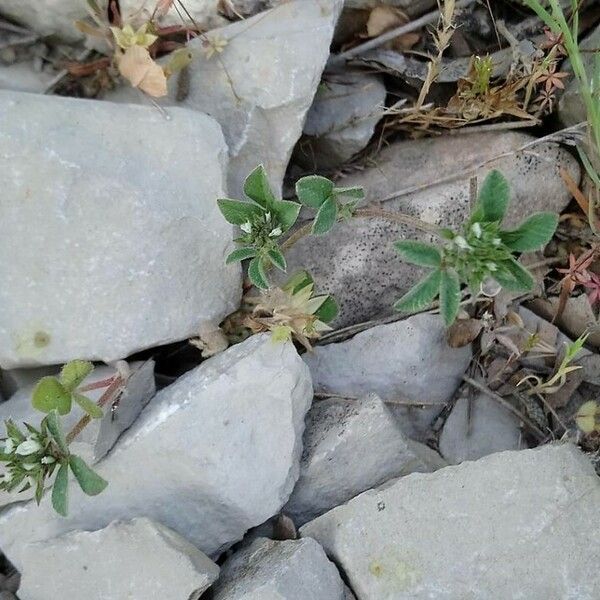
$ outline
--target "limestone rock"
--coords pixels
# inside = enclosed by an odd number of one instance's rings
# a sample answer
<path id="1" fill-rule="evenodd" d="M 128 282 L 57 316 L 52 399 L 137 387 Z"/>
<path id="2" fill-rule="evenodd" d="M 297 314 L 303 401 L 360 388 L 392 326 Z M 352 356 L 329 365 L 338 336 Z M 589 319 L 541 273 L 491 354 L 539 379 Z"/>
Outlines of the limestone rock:
<path id="1" fill-rule="evenodd" d="M 329 561 L 322 548 L 312 539 L 277 541 L 259 538 L 248 547 L 236 553 L 224 563 L 219 579 L 214 588 L 213 600 L 344 600 L 344 586 L 335 566 Z"/>
<path id="2" fill-rule="evenodd" d="M 345 70 L 327 74 L 320 86 L 307 116 L 302 137 L 297 147 L 295 155 L 298 161 L 314 170 L 339 166 L 366 147 L 372 136 L 376 125 L 384 110 L 386 94 L 386 89 L 381 76 L 356 70 Z"/>
<path id="3" fill-rule="evenodd" d="M 112 362 L 142 349 L 194 336 L 203 323 L 215 324 L 237 307 L 240 294 L 240 267 L 224 266 L 224 259 L 232 247 L 232 229 L 221 217 L 215 199 L 223 194 L 227 151 L 218 124 L 208 116 L 173 108 L 168 119 L 153 108 L 12 92 L 0 92 L 0 179 L 5 183 L 0 202 L 0 255 L 12 257 L 0 263 L 0 366 L 7 368 L 61 363 L 76 358 Z"/>
<path id="4" fill-rule="evenodd" d="M 300 476 L 288 503 L 283 510 L 299 526 L 332 508 L 344 503 L 363 491 L 377 486 L 389 480 L 415 472 L 429 472 L 446 464 L 436 452 L 423 444 L 408 439 L 400 429 L 397 421 L 380 398 L 373 394 L 360 400 L 330 399 L 315 402 L 308 415 L 304 439 L 304 450 L 300 467 Z"/>
<path id="5" fill-rule="evenodd" d="M 74 485 L 70 486 L 69 517 L 63 518 L 54 513 L 46 496 L 39 507 L 32 503 L 13 506 L 0 515 L 0 547 L 18 568 L 24 544 L 47 539 L 75 529 L 93 530 L 104 527 L 113 520 L 147 516 L 175 530 L 208 555 L 214 556 L 241 538 L 246 530 L 261 523 L 278 512 L 288 499 L 298 475 L 305 414 L 312 399 L 312 388 L 308 371 L 291 344 L 275 344 L 267 335 L 257 335 L 209 359 L 157 394 L 112 450 L 95 468 L 110 484 L 100 496 L 87 497 Z"/>
<path id="6" fill-rule="evenodd" d="M 439 403 L 439 407 L 427 408 L 388 405 L 400 419 L 400 424 L 407 437 L 418 439 L 425 437 L 431 419 L 453 395 L 471 359 L 470 346 L 454 349 L 447 345 L 445 326 L 438 315 L 421 314 L 393 323 L 372 327 L 343 342 L 316 346 L 314 352 L 305 354 L 304 358 L 310 369 L 316 391 L 350 397 L 360 397 L 373 391 L 384 400 L 395 401 L 404 399 L 420 402 Z"/>
<path id="7" fill-rule="evenodd" d="M 378 490 L 365 492 L 344 506 L 337 508 L 302 527 L 302 536 L 315 538 L 345 572 L 359 600 L 423 600 L 433 598 L 493 600 L 500 598 L 526 598 L 530 600 L 545 600 L 549 598 L 576 598 L 580 600 L 593 600 L 600 595 L 600 573 L 595 567 L 600 550 L 600 525 L 596 518 L 600 501 L 600 481 L 591 464 L 576 447 L 568 445 L 547 445 L 538 449 L 497 453 L 476 461 L 443 469 L 431 474 L 413 474 Z"/>
<path id="8" fill-rule="evenodd" d="M 39 72 L 34 69 L 31 61 L 21 61 L 8 65 L 0 64 L 0 89 L 37 93 L 43 93 L 47 88 L 55 77 L 55 75 L 45 72 Z"/>
<path id="9" fill-rule="evenodd" d="M 219 568 L 209 558 L 175 532 L 147 518 L 139 518 L 126 522 L 113 522 L 100 531 L 75 531 L 49 540 L 28 545 L 24 553 L 24 565 L 19 595 L 22 600 L 47 600 L 51 598 L 66 600 L 79 600 L 84 597 L 88 600 L 147 600 L 151 598 L 196 600 L 218 578 Z"/>
<path id="10" fill-rule="evenodd" d="M 524 447 L 519 426 L 519 419 L 496 402 L 483 394 L 479 394 L 471 402 L 469 411 L 469 398 L 459 398 L 447 419 L 441 433 L 439 443 L 440 452 L 447 461 L 454 464 L 467 460 L 476 460 L 486 455 L 507 450 L 517 450 Z"/>
<path id="11" fill-rule="evenodd" d="M 211 39 L 224 41 L 228 43 L 217 57 L 207 58 L 205 40 L 198 38 L 187 45 L 194 57 L 190 67 L 185 99 L 179 105 L 212 115 L 221 125 L 230 153 L 228 189 L 230 197 L 241 197 L 243 180 L 259 163 L 263 163 L 274 187 L 280 187 L 291 152 L 300 135 L 329 54 L 329 48 L 342 0 L 291 0 L 259 15 L 212 31 L 208 35 Z M 117 101 L 147 101 L 135 90 L 124 86 L 106 98 Z M 183 88 L 178 89 L 178 76 L 169 81 L 169 96 L 159 102 L 166 105 L 173 104 Z"/>
<path id="12" fill-rule="evenodd" d="M 343 186 L 358 185 L 365 187 L 368 204 L 375 208 L 412 214 L 425 221 L 453 228 L 460 228 L 469 213 L 469 180 L 474 173 L 482 180 L 491 168 L 501 169 L 511 185 L 512 198 L 505 224 L 512 227 L 534 212 L 541 210 L 559 212 L 570 202 L 570 195 L 559 174 L 559 166 L 564 168 L 579 182 L 580 173 L 578 163 L 569 152 L 554 144 L 541 144 L 528 153 L 511 152 L 533 140 L 532 136 L 513 132 L 471 134 L 416 140 L 396 143 L 381 151 L 373 167 L 342 178 L 338 183 Z M 340 314 L 334 324 L 341 327 L 393 313 L 393 304 L 423 275 L 424 270 L 404 263 L 394 250 L 393 242 L 401 238 L 431 239 L 406 227 L 378 219 L 357 218 L 339 224 L 326 236 L 307 236 L 294 245 L 287 254 L 290 272 L 304 267 L 315 277 L 317 289 L 332 293 L 340 305 Z M 395 199 L 383 200 L 397 191 L 414 190 Z M 480 169 L 475 166 L 504 153 L 505 157 L 490 162 Z M 443 182 L 431 186 L 431 180 Z"/>

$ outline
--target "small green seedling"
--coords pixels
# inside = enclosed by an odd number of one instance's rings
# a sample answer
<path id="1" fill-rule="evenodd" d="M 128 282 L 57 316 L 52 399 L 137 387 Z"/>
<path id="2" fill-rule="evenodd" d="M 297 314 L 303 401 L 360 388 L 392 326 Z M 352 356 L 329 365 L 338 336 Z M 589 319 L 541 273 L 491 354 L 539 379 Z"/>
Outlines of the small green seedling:
<path id="1" fill-rule="evenodd" d="M 395 303 L 395 309 L 405 312 L 418 312 L 428 307 L 438 296 L 442 318 L 448 327 L 454 322 L 458 314 L 461 297 L 461 285 L 465 283 L 474 295 L 478 294 L 483 283 L 490 277 L 508 291 L 528 291 L 534 287 L 534 279 L 530 272 L 517 261 L 516 253 L 532 251 L 541 248 L 552 238 L 558 223 L 558 215 L 549 212 L 535 213 L 514 230 L 502 230 L 501 225 L 509 203 L 510 192 L 508 183 L 500 171 L 491 171 L 485 179 L 480 191 L 477 204 L 461 235 L 449 230 L 440 230 L 445 243 L 440 247 L 418 241 L 407 240 L 396 242 L 395 247 L 404 260 L 413 264 L 434 269 L 431 273 L 418 283 Z"/>

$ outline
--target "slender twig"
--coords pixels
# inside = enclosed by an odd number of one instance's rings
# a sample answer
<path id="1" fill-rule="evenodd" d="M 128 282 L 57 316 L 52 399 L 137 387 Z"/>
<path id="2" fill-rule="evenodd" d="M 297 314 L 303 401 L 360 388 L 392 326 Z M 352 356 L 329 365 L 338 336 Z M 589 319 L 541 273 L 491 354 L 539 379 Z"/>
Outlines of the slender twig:
<path id="1" fill-rule="evenodd" d="M 513 414 L 529 427 L 530 430 L 541 440 L 545 439 L 546 434 L 539 429 L 539 427 L 517 409 L 509 402 L 502 397 L 491 390 L 480 382 L 465 375 L 461 378 L 467 383 L 484 394 L 496 401 Z"/>

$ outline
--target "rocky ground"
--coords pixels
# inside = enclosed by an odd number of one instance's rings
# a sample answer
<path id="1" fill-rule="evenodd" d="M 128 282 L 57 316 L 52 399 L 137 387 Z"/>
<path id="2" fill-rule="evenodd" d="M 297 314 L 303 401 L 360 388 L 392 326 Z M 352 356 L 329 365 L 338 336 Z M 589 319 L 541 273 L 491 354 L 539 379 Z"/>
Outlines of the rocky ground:
<path id="1" fill-rule="evenodd" d="M 77 387 L 105 411 L 91 422 L 78 404 L 62 420 L 71 449 L 109 483 L 97 496 L 71 484 L 67 517 L 57 514 L 50 487 L 37 503 L 34 486 L 12 491 L 5 461 L 0 496 L 0 600 L 405 600 L 595 600 L 600 597 L 600 407 L 599 265 L 595 213 L 582 210 L 596 191 L 578 156 L 586 113 L 560 42 L 519 2 L 462 2 L 452 14 L 450 37 L 433 80 L 428 68 L 437 52 L 432 31 L 444 31 L 435 0 L 121 0 L 112 3 L 75 0 L 0 0 L 0 419 L 39 425 L 41 414 L 34 406 L 39 378 L 58 375 L 61 365 L 79 358 L 97 366 Z M 244 197 L 244 179 L 261 162 L 278 197 L 294 200 L 294 181 L 310 172 L 333 178 L 337 186 L 364 188 L 363 213 L 339 221 L 328 235 L 302 237 L 286 253 L 288 275 L 306 268 L 319 292 L 333 295 L 340 310 L 322 335 L 278 340 L 253 302 L 246 265 L 225 262 L 239 233 L 222 217 L 216 199 Z M 545 247 L 520 259 L 535 276 L 533 291 L 488 290 L 462 295 L 457 322 L 446 328 L 437 305 L 410 315 L 396 313 L 392 305 L 423 276 L 423 269 L 401 261 L 392 243 L 400 239 L 432 240 L 432 235 L 381 215 L 406 214 L 436 226 L 460 230 L 473 209 L 473 189 L 494 168 L 504 173 L 513 197 L 503 225 L 512 229 L 537 210 L 561 215 L 555 235 Z M 583 2 L 579 25 L 590 62 L 600 37 L 598 2 Z M 124 57 L 133 46 L 140 54 L 134 70 Z M 311 218 L 302 208 L 296 232 Z M 582 349 L 566 361 L 577 338 Z"/>

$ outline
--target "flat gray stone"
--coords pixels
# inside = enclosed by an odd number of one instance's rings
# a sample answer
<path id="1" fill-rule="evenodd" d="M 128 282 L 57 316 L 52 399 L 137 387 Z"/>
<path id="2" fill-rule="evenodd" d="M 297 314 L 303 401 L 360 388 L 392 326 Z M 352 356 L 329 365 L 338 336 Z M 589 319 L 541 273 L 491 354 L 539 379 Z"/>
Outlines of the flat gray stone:
<path id="1" fill-rule="evenodd" d="M 492 399 L 481 393 L 472 399 L 469 413 L 469 398 L 459 398 L 447 419 L 441 433 L 439 443 L 440 454 L 450 463 L 457 464 L 466 460 L 476 460 L 486 455 L 507 450 L 518 450 L 526 446 L 522 440 L 519 419 Z"/>
<path id="2" fill-rule="evenodd" d="M 39 507 L 32 502 L 14 506 L 0 514 L 0 547 L 14 565 L 20 566 L 23 547 L 26 543 L 41 541 L 75 529 L 92 530 L 103 528 L 112 521 L 144 515 L 172 528 L 208 555 L 215 556 L 243 537 L 246 530 L 260 524 L 279 511 L 288 499 L 298 476 L 304 418 L 312 399 L 312 388 L 308 371 L 291 343 L 275 344 L 267 335 L 257 335 L 209 359 L 157 394 L 107 456 L 94 467 L 110 483 L 105 491 L 96 497 L 85 496 L 75 484 L 70 486 L 69 517 L 63 518 L 54 513 L 47 495 Z"/>
<path id="3" fill-rule="evenodd" d="M 300 466 L 300 477 L 283 512 L 292 518 L 296 526 L 300 526 L 368 489 L 375 487 L 389 480 L 415 472 L 430 472 L 447 464 L 433 449 L 408 439 L 401 430 L 394 416 L 379 397 L 373 394 L 359 400 L 331 399 L 316 401 L 307 416 L 304 437 L 304 450 Z"/>
<path id="4" fill-rule="evenodd" d="M 202 593 L 218 578 L 219 568 L 205 555 L 174 531 L 146 518 L 138 518 L 127 522 L 113 522 L 100 531 L 74 531 L 59 537 L 26 546 L 24 554 L 24 564 L 19 593 L 21 600 L 46 600 L 50 599 L 79 600 L 84 597 L 88 600 L 146 600 L 159 597 L 164 600 L 198 600 Z"/>
<path id="5" fill-rule="evenodd" d="M 76 358 L 112 362 L 142 349 L 195 336 L 203 325 L 215 325 L 239 305 L 241 275 L 239 266 L 224 266 L 224 259 L 232 247 L 232 228 L 223 220 L 215 200 L 223 195 L 227 153 L 219 125 L 208 116 L 173 108 L 168 119 L 153 107 L 119 106 L 103 102 L 0 91 L 0 176 L 5 188 L 0 201 L 0 254 L 11 258 L 0 263 L 0 366 L 7 368 L 63 363 Z"/>
<path id="6" fill-rule="evenodd" d="M 7 65 L 0 64 L 0 89 L 12 90 L 25 92 L 38 93 L 44 93 L 54 78 L 55 74 L 44 72 L 39 72 L 35 70 L 31 61 L 22 61 Z"/>
<path id="7" fill-rule="evenodd" d="M 360 600 L 478 599 L 521 598 L 529 600 L 565 599 L 594 600 L 600 595 L 600 572 L 595 568 L 600 551 L 600 524 L 596 518 L 600 504 L 600 481 L 588 459 L 572 445 L 547 445 L 538 449 L 497 453 L 476 461 L 442 469 L 432 474 L 413 474 L 381 489 L 367 492 L 307 524 L 301 530 L 302 536 L 315 538 L 346 574 L 354 592 Z"/>
<path id="8" fill-rule="evenodd" d="M 200 37 L 188 44 L 194 58 L 189 68 L 188 96 L 179 105 L 212 115 L 221 125 L 229 148 L 228 192 L 231 197 L 242 197 L 243 180 L 258 164 L 263 163 L 275 188 L 280 188 L 290 155 L 301 134 L 307 112 L 311 105 L 327 59 L 334 28 L 343 0 L 291 0 L 261 14 L 210 32 L 209 37 L 228 42 L 219 56 L 207 60 L 205 43 Z M 115 101 L 149 102 L 140 93 L 124 85 L 106 98 Z M 161 105 L 176 104 L 178 76 L 169 80 L 169 96 L 160 100 Z"/>
<path id="9" fill-rule="evenodd" d="M 388 405 L 400 420 L 400 427 L 408 437 L 421 440 L 426 436 L 431 419 L 454 394 L 471 359 L 471 346 L 456 349 L 449 347 L 446 341 L 446 330 L 439 315 L 420 314 L 401 321 L 373 327 L 357 334 L 352 338 L 342 342 L 316 346 L 313 352 L 305 354 L 303 358 L 310 368 L 315 391 L 349 397 L 361 397 L 373 391 L 385 401 L 404 400 L 435 403 L 440 405 L 426 408 Z"/>
<path id="10" fill-rule="evenodd" d="M 367 146 L 374 132 L 375 127 L 382 115 L 385 107 L 386 89 L 381 76 L 363 71 L 349 69 L 326 74 L 318 90 L 313 103 L 307 115 L 302 137 L 296 149 L 295 157 L 309 168 L 316 170 L 336 167 L 347 161 Z"/>
<path id="11" fill-rule="evenodd" d="M 248 547 L 236 553 L 223 564 L 219 579 L 215 585 L 213 600 L 344 600 L 344 587 L 336 567 L 331 563 L 318 543 L 311 539 L 280 541 L 259 538 Z"/>
<path id="12" fill-rule="evenodd" d="M 575 181 L 579 181 L 580 171 L 577 161 L 568 151 L 555 144 L 541 144 L 525 153 L 510 153 L 535 138 L 523 133 L 503 132 L 447 136 L 395 143 L 379 152 L 374 167 L 353 173 L 337 182 L 342 186 L 360 185 L 364 187 L 369 207 L 412 214 L 425 221 L 457 229 L 461 228 L 469 212 L 469 180 L 475 173 L 481 182 L 489 170 L 496 168 L 502 171 L 511 185 L 512 197 L 505 224 L 513 227 L 532 213 L 540 210 L 560 212 L 572 199 L 559 174 L 559 167 L 565 168 Z M 326 236 L 307 236 L 294 245 L 286 255 L 290 272 L 302 268 L 307 269 L 315 279 L 317 289 L 333 294 L 340 305 L 340 313 L 333 325 L 340 327 L 393 314 L 393 305 L 426 271 L 401 261 L 392 244 L 402 238 L 431 240 L 431 236 L 379 219 L 355 218 L 347 222 L 339 223 Z M 402 190 L 413 189 L 418 186 L 425 187 L 396 199 L 379 203 L 389 195 Z M 475 166 L 505 153 L 510 155 L 490 162 L 480 169 Z M 431 185 L 431 181 L 438 181 L 447 178 L 453 180 Z"/>

